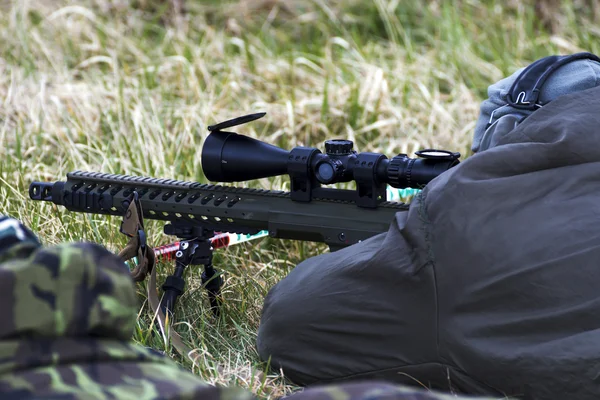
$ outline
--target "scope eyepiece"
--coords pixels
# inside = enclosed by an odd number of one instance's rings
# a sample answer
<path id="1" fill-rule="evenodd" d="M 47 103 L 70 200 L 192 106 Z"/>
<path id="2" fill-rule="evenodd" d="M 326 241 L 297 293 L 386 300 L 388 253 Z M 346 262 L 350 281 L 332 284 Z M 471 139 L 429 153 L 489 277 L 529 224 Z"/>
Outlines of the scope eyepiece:
<path id="1" fill-rule="evenodd" d="M 424 186 L 440 174 L 453 167 L 459 163 L 460 153 L 446 151 L 446 150 L 427 149 L 415 152 L 420 158 L 410 158 L 405 154 L 400 154 L 394 157 L 390 160 L 387 168 L 388 182 L 392 187 L 399 188 L 418 188 Z"/>

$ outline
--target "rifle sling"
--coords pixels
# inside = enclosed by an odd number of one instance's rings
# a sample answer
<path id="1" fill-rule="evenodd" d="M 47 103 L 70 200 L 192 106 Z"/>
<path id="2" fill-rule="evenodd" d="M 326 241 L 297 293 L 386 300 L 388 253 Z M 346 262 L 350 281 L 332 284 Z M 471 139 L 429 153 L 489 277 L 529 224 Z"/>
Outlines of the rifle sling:
<path id="1" fill-rule="evenodd" d="M 131 238 L 124 249 L 119 252 L 118 256 L 125 261 L 137 257 L 137 264 L 134 269 L 130 273 L 134 281 L 139 282 L 144 280 L 149 272 L 153 269 L 156 260 L 153 251 L 148 251 L 149 247 L 147 246 L 141 205 L 137 197 L 137 193 L 135 193 L 128 199 L 129 205 L 125 214 L 120 228 L 120 232 Z"/>
<path id="2" fill-rule="evenodd" d="M 131 238 L 124 249 L 119 252 L 118 256 L 125 262 L 126 262 L 137 256 L 137 264 L 133 271 L 130 272 L 133 279 L 137 282 L 144 280 L 150 271 L 149 285 L 147 287 L 147 293 L 150 306 L 159 323 L 159 326 L 164 335 L 166 326 L 168 326 L 168 335 L 173 345 L 181 356 L 188 357 L 195 365 L 195 360 L 190 356 L 194 351 L 184 344 L 180 336 L 173 328 L 174 320 L 169 322 L 160 308 L 160 301 L 157 288 L 155 264 L 156 260 L 153 248 L 147 245 L 143 222 L 143 216 L 141 204 L 137 198 L 137 194 L 135 191 L 130 198 L 129 205 L 122 222 L 120 232 Z"/>

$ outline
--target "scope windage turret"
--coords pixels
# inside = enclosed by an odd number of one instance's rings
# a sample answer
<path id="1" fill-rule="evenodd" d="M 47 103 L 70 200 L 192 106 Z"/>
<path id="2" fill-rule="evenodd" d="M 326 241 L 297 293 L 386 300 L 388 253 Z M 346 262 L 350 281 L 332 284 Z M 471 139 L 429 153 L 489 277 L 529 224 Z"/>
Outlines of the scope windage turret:
<path id="1" fill-rule="evenodd" d="M 296 186 L 296 190 L 304 191 L 325 184 L 354 181 L 373 187 L 363 195 L 373 197 L 383 183 L 396 188 L 421 188 L 437 176 L 458 164 L 460 153 L 430 149 L 415 152 L 419 158 L 411 158 L 404 153 L 389 159 L 384 155 L 376 153 L 358 153 L 353 150 L 353 142 L 348 140 L 329 140 L 325 142 L 325 155 L 319 149 L 306 147 L 297 147 L 289 151 L 237 133 L 221 131 L 222 129 L 250 121 L 262 117 L 265 113 L 244 116 L 209 127 L 210 133 L 203 146 L 201 163 L 205 176 L 210 180 L 216 182 L 237 182 L 288 174 Z"/>

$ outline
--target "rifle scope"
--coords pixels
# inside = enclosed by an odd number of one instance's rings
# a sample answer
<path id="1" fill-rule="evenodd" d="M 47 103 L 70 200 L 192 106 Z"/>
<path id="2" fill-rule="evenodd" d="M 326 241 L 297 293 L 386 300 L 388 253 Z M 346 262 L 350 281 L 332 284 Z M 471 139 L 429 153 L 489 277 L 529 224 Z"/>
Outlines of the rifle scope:
<path id="1" fill-rule="evenodd" d="M 237 182 L 288 174 L 292 178 L 301 177 L 317 184 L 329 184 L 352 181 L 369 180 L 377 184 L 387 184 L 396 188 L 421 188 L 437 176 L 458 164 L 460 153 L 443 150 L 427 149 L 414 153 L 421 158 L 410 158 L 404 153 L 389 159 L 384 155 L 376 153 L 358 153 L 353 150 L 353 142 L 348 140 L 326 140 L 325 145 L 325 155 L 317 148 L 297 147 L 288 151 L 253 138 L 220 130 L 233 126 L 242 124 L 262 117 L 266 113 L 257 113 L 244 116 L 208 127 L 210 134 L 203 145 L 201 161 L 205 176 L 210 180 L 216 182 Z"/>

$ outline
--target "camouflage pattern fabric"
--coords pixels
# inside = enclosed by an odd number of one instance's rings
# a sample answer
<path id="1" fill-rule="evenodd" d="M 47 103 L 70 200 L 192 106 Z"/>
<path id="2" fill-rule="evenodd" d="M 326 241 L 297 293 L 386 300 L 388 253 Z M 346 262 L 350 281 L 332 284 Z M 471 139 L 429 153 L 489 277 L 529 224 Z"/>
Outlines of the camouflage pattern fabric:
<path id="1" fill-rule="evenodd" d="M 224 398 L 251 399 L 251 394 L 241 389 L 212 387 L 159 353 L 130 342 L 138 309 L 133 282 L 126 267 L 119 258 L 99 245 L 88 243 L 77 243 L 41 248 L 34 241 L 18 239 L 19 227 L 12 224 L 10 233 L 5 229 L 0 231 L 0 237 L 9 238 L 13 234 L 17 240 L 2 240 L 0 271 L 0 313 L 3 318 L 0 328 L 0 399 L 40 398 L 45 399 L 220 399 Z"/>
<path id="2" fill-rule="evenodd" d="M 73 243 L 43 248 L 33 234 L 15 219 L 0 218 L 0 313 L 3 319 L 0 325 L 0 399 L 202 399 L 243 400 L 255 398 L 250 392 L 240 388 L 211 386 L 156 351 L 134 344 L 131 339 L 138 309 L 133 281 L 126 266 L 118 257 L 101 246 L 90 243 Z M 350 383 L 310 388 L 287 397 L 295 400 L 433 400 L 460 399 L 458 397 L 377 382 L 365 383 Z"/>
<path id="3" fill-rule="evenodd" d="M 18 220 L 4 216 L 0 216 L 0 263 L 6 260 L 14 258 L 21 258 L 26 257 L 32 252 L 42 245 L 34 234 Z M 14 247 L 19 244 L 21 246 Z"/>

